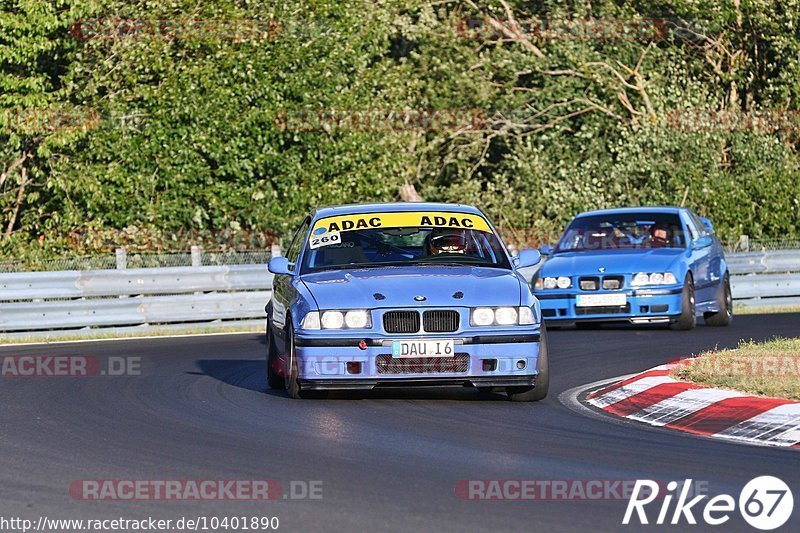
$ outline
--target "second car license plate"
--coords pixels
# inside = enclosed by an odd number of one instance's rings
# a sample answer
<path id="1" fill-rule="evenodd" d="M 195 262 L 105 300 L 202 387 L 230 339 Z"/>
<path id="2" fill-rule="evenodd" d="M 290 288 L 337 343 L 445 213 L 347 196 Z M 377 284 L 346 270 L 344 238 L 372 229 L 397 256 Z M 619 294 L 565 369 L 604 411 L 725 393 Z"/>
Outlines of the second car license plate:
<path id="1" fill-rule="evenodd" d="M 454 340 L 450 339 L 443 339 L 441 340 L 421 340 L 393 341 L 392 346 L 393 357 L 397 358 L 428 357 L 454 357 Z"/>
<path id="2" fill-rule="evenodd" d="M 625 294 L 596 294 L 592 295 L 576 295 L 576 305 L 579 307 L 610 306 L 617 306 L 621 307 L 625 306 L 627 302 Z"/>

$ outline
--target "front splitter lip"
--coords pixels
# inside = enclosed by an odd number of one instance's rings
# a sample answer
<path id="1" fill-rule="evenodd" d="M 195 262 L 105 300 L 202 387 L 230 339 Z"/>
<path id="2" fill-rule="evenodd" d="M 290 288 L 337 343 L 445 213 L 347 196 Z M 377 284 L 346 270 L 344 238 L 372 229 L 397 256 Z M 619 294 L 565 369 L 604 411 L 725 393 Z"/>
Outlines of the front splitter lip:
<path id="1" fill-rule="evenodd" d="M 337 390 L 364 389 L 369 390 L 378 387 L 444 387 L 463 386 L 486 387 L 504 387 L 513 386 L 528 387 L 535 386 L 536 375 L 526 375 L 522 376 L 472 376 L 450 377 L 413 378 L 395 377 L 376 377 L 310 380 L 300 379 L 301 388 L 307 390 Z"/>

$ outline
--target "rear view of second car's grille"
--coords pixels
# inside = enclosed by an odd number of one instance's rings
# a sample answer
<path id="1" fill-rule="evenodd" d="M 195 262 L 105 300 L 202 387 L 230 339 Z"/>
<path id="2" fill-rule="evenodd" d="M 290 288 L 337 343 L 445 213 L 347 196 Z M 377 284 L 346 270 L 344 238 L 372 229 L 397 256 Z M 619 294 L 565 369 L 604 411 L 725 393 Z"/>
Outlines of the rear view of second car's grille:
<path id="1" fill-rule="evenodd" d="M 383 321 L 384 329 L 389 333 L 417 333 L 420 329 L 420 314 L 416 311 L 388 311 L 383 316 Z"/>
<path id="2" fill-rule="evenodd" d="M 459 329 L 459 313 L 454 310 L 431 310 L 423 312 L 423 324 L 425 332 L 438 333 L 453 332 Z"/>

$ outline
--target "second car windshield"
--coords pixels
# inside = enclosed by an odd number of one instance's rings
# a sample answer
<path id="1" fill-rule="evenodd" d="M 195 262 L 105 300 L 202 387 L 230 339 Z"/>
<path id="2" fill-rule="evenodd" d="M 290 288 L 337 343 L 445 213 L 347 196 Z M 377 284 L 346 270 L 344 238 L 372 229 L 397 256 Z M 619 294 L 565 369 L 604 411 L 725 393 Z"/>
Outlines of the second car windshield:
<path id="1" fill-rule="evenodd" d="M 303 259 L 302 272 L 306 273 L 315 271 L 335 269 L 384 266 L 423 265 L 427 264 L 481 266 L 510 268 L 507 256 L 498 238 L 492 233 L 471 229 L 451 228 L 395 227 L 344 231 L 340 232 L 333 243 L 317 242 L 312 238 L 307 244 Z"/>
<path id="2" fill-rule="evenodd" d="M 576 218 L 569 226 L 559 242 L 555 252 L 627 249 L 646 248 L 684 248 L 686 242 L 680 219 L 677 214 L 661 213 L 635 213 L 631 214 L 612 214 L 587 216 Z"/>

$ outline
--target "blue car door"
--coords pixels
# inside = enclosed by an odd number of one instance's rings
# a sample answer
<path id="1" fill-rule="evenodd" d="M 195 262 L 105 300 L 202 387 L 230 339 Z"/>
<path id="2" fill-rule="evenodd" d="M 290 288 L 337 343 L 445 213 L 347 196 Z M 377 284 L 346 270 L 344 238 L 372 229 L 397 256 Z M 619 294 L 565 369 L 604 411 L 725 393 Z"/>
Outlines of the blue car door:
<path id="1" fill-rule="evenodd" d="M 711 261 L 714 240 L 708 234 L 697 216 L 688 211 L 684 211 L 683 216 L 688 232 L 688 252 L 689 256 L 688 265 L 694 278 L 696 305 L 714 299 L 718 281 L 713 272 Z"/>

